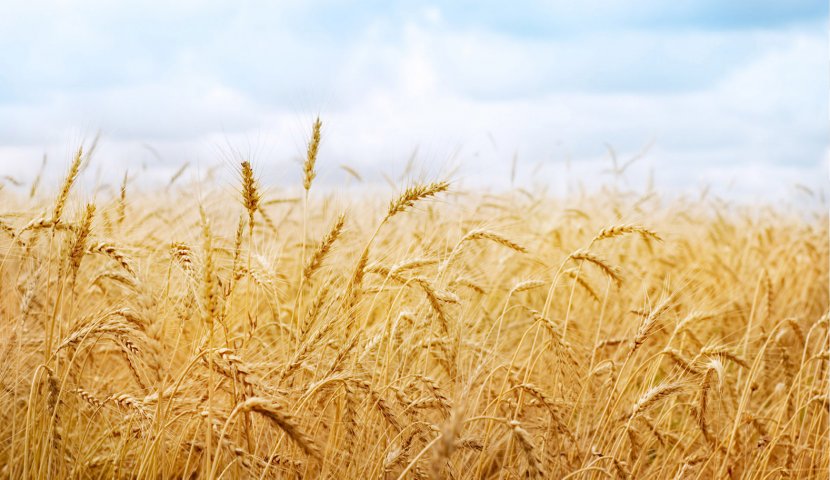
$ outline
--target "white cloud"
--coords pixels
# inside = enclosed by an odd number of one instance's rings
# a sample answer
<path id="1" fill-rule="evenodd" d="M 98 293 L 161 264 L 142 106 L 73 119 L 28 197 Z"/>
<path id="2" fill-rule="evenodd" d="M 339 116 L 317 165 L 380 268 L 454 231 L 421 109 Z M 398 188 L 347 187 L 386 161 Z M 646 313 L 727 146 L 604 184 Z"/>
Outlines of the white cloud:
<path id="1" fill-rule="evenodd" d="M 99 16 L 87 18 L 68 4 L 56 6 L 47 19 L 42 39 L 25 30 L 34 26 L 31 15 L 20 14 L 21 22 L 0 21 L 0 47 L 5 46 L 0 66 L 16 70 L 0 74 L 0 86 L 10 85 L 12 94 L 0 95 L 0 170 L 19 176 L 32 175 L 45 150 L 54 163 L 67 157 L 71 144 L 101 128 L 105 136 L 97 162 L 135 171 L 198 161 L 205 165 L 220 161 L 229 145 L 254 158 L 273 183 L 295 182 L 292 159 L 301 152 L 310 121 L 318 111 L 326 122 L 320 178 L 338 182 L 337 163 L 347 163 L 367 172 L 399 172 L 416 146 L 427 171 L 438 172 L 457 157 L 463 164 L 458 178 L 469 183 L 504 185 L 512 155 L 517 151 L 527 179 L 538 161 L 546 164 L 533 179 L 557 182 L 567 158 L 572 160 L 574 174 L 587 175 L 607 162 L 604 141 L 629 156 L 653 138 L 655 147 L 636 172 L 641 178 L 651 166 L 665 184 L 674 187 L 713 182 L 728 186 L 728 178 L 747 191 L 783 191 L 780 182 L 815 182 L 828 152 L 827 44 L 822 29 L 810 24 L 788 28 L 708 31 L 689 29 L 627 29 L 561 37 L 527 37 L 482 26 L 455 28 L 446 9 L 425 6 L 403 16 L 380 15 L 361 22 L 364 27 L 348 35 L 299 28 L 291 23 L 305 6 L 301 3 L 232 10 L 218 2 L 202 7 L 196 2 L 166 7 L 157 32 L 150 31 L 157 21 L 144 10 L 123 10 L 101 2 Z M 157 149 L 163 161 L 156 160 L 143 143 Z"/>

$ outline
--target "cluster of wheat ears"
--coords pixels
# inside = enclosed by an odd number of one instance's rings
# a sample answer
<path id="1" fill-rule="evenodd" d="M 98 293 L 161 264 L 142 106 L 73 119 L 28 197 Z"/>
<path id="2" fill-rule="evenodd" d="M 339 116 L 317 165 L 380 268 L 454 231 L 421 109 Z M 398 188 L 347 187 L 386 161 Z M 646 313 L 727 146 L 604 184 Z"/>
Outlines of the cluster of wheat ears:
<path id="1" fill-rule="evenodd" d="M 0 475 L 4 478 L 477 478 L 827 478 L 830 459 L 828 436 L 828 221 L 826 212 L 813 214 L 760 205 L 742 206 L 707 198 L 666 201 L 652 192 L 638 193 L 616 188 L 562 198 L 520 190 L 495 195 L 456 191 L 446 182 L 411 183 L 389 201 L 314 192 L 321 124 L 314 123 L 296 197 L 267 193 L 249 162 L 238 162 L 238 188 L 210 188 L 207 184 L 173 185 L 144 193 L 131 189 L 126 176 L 119 190 L 85 194 L 96 199 L 84 205 L 73 187 L 91 157 L 79 149 L 57 194 L 51 194 L 0 192 Z"/>

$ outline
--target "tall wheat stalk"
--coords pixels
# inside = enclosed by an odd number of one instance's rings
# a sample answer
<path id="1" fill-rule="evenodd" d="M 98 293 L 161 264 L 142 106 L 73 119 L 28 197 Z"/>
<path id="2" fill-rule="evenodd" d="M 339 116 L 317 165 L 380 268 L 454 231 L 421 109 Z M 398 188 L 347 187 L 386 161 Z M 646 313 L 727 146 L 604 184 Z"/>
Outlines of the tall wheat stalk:
<path id="1" fill-rule="evenodd" d="M 11 182 L 0 193 L 0 317 L 7 322 L 0 332 L 0 473 L 2 478 L 512 478 L 764 478 L 785 475 L 820 479 L 830 466 L 830 442 L 827 438 L 830 304 L 827 288 L 830 248 L 826 212 L 794 212 L 786 206 L 736 205 L 715 198 L 667 200 L 654 193 L 611 189 L 560 198 L 532 188 L 503 192 L 453 189 L 445 182 L 411 183 L 386 202 L 362 193 L 343 195 L 310 188 L 316 177 L 320 124 L 315 122 L 302 174 L 303 198 L 280 192 L 267 200 L 252 162 L 240 162 L 237 194 L 208 181 L 195 184 L 152 186 L 137 173 L 112 175 L 113 189 L 90 192 L 79 179 L 89 153 L 71 157 L 65 181 L 32 195 L 26 181 Z M 639 217 L 648 228 L 619 220 Z"/>

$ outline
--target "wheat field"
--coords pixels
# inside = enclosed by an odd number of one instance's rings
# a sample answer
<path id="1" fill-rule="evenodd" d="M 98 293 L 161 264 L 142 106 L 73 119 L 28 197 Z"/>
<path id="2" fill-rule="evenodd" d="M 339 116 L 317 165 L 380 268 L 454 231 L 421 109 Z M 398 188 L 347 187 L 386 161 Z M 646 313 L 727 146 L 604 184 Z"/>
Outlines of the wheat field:
<path id="1" fill-rule="evenodd" d="M 68 163 L 64 183 L 0 190 L 0 441 L 2 478 L 186 478 L 708 479 L 827 478 L 830 467 L 828 372 L 828 219 L 826 211 L 733 203 L 706 195 L 668 198 L 613 186 L 563 197 L 522 189 L 494 194 L 463 190 L 443 181 L 410 182 L 388 196 L 332 193 L 315 187 L 316 170 L 331 167 L 317 160 L 321 124 L 313 126 L 303 169 L 285 174 L 298 179 L 292 189 L 262 185 L 254 163 L 235 162 L 236 184 L 182 182 L 178 172 L 167 186 L 140 190 L 125 179 L 120 187 L 95 191 L 77 181 L 97 159 L 81 149 Z"/>

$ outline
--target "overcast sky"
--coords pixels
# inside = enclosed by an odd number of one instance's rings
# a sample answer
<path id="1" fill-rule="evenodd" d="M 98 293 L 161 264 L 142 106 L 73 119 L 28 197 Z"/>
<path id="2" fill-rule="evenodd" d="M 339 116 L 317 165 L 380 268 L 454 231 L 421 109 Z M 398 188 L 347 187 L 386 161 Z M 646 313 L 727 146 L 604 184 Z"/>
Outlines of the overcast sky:
<path id="1" fill-rule="evenodd" d="M 632 183 L 653 168 L 657 182 L 667 188 L 693 188 L 711 182 L 716 188 L 754 194 L 789 192 L 795 182 L 818 187 L 827 183 L 830 152 L 827 0 L 649 0 L 394 2 L 285 1 L 281 2 L 157 1 L 56 1 L 5 2 L 0 20 L 0 172 L 28 180 L 46 152 L 53 171 L 61 173 L 75 144 L 101 130 L 103 140 L 95 161 L 117 179 L 125 168 L 163 179 L 185 162 L 202 167 L 250 156 L 268 183 L 283 184 L 299 181 L 296 165 L 314 116 L 320 114 L 325 124 L 319 169 L 322 182 L 346 182 L 346 175 L 337 165 L 347 164 L 370 179 L 399 174 L 415 149 L 418 168 L 435 176 L 460 166 L 453 178 L 470 185 L 506 186 L 513 156 L 518 156 L 518 181 L 550 182 L 555 188 L 566 174 L 589 182 L 610 162 L 606 144 L 612 146 L 622 161 L 651 144 L 648 154 L 631 168 Z"/>

